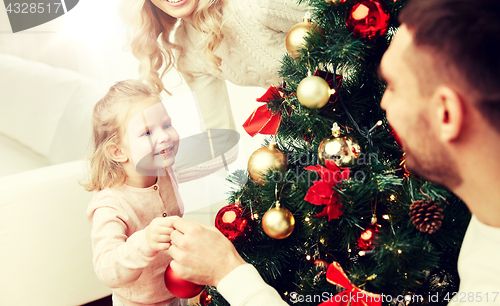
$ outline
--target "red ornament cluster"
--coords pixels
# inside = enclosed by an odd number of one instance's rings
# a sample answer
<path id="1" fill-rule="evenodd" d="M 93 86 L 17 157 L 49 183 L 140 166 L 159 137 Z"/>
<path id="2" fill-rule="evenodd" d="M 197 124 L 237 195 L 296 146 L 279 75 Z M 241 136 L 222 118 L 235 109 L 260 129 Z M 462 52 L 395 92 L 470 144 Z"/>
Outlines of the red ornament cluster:
<path id="1" fill-rule="evenodd" d="M 215 227 L 225 236 L 232 242 L 239 242 L 243 240 L 248 237 L 251 233 L 253 228 L 253 221 L 250 215 L 241 205 L 235 204 L 229 204 L 229 205 L 222 207 L 217 214 L 215 220 Z"/>
<path id="2" fill-rule="evenodd" d="M 390 15 L 388 7 L 383 1 L 377 0 L 357 0 L 352 5 L 346 14 L 346 23 L 348 30 L 352 32 L 354 36 L 358 38 L 371 39 L 379 37 L 387 33 L 389 26 Z"/>

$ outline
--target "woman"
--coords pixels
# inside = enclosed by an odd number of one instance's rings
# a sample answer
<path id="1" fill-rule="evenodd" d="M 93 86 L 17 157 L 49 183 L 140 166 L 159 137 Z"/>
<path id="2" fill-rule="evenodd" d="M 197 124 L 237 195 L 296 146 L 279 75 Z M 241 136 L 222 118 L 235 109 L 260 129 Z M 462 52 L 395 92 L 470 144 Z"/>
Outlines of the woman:
<path id="1" fill-rule="evenodd" d="M 285 40 L 288 30 L 304 17 L 306 7 L 297 5 L 295 0 L 123 0 L 122 5 L 122 16 L 132 29 L 130 44 L 133 54 L 140 62 L 139 70 L 141 77 L 161 91 L 165 89 L 160 78 L 172 67 L 176 67 L 183 75 L 191 90 L 195 92 L 199 104 L 206 129 L 235 129 L 225 82 L 227 80 L 235 84 L 245 86 L 260 86 L 266 88 L 273 84 L 279 84 L 278 70 L 281 60 L 286 51 Z M 171 35 L 178 21 L 174 40 Z"/>

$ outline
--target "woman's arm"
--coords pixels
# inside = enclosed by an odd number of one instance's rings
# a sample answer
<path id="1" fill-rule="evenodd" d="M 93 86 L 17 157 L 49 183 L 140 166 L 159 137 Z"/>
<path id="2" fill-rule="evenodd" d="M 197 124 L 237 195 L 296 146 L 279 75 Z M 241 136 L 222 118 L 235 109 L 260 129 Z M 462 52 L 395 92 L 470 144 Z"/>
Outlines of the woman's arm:
<path id="1" fill-rule="evenodd" d="M 234 162 L 237 158 L 239 152 L 238 148 L 238 144 L 237 144 L 224 154 L 225 163 L 220 155 L 203 163 L 187 168 L 179 170 L 175 170 L 175 174 L 178 182 L 182 183 L 207 176 L 217 171 Z"/>
<path id="2" fill-rule="evenodd" d="M 178 67 L 183 71 L 190 71 L 193 76 L 183 75 L 186 82 L 196 98 L 199 114 L 186 114 L 186 118 L 181 118 L 200 126 L 202 131 L 206 131 L 214 129 L 223 129 L 232 131 L 236 130 L 229 99 L 226 83 L 225 79 L 210 74 L 208 65 L 202 52 L 197 51 L 194 42 L 190 40 L 197 35 L 189 25 L 182 25 L 178 30 L 176 37 L 177 41 L 181 44 L 186 52 L 177 55 L 178 59 Z M 219 170 L 225 167 L 224 162 L 218 151 L 214 158 L 211 158 L 212 154 L 210 148 L 204 148 L 205 152 L 201 152 L 194 150 L 176 158 L 175 169 L 181 169 L 176 171 L 177 180 L 181 183 L 206 176 Z M 230 164 L 236 160 L 238 155 L 238 145 L 232 145 L 234 142 L 234 133 L 212 133 L 212 144 L 225 144 L 232 143 L 227 148 L 224 157 L 226 164 Z M 191 167 L 192 159 L 201 155 L 210 157 L 207 161 Z M 202 122 L 194 122 L 199 118 Z M 218 149 L 214 147 L 214 152 Z M 193 158 L 188 157 L 192 154 Z"/>
<path id="3" fill-rule="evenodd" d="M 298 23 L 302 22 L 303 19 L 308 7 L 304 4 L 298 5 L 296 0 L 266 0 L 264 1 L 250 1 L 251 8 L 255 13 L 255 17 L 263 24 L 269 28 L 279 32 L 287 33 L 291 27 Z"/>

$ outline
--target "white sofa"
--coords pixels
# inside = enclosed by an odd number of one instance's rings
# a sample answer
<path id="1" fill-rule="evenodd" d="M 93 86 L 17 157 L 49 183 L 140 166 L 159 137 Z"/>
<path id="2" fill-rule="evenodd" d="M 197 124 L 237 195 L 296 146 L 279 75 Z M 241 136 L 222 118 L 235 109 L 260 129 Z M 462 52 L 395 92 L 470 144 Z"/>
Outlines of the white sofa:
<path id="1" fill-rule="evenodd" d="M 82 159 L 89 143 L 90 133 L 90 119 L 92 107 L 107 90 L 91 79 L 72 71 L 54 68 L 38 62 L 28 61 L 12 55 L 0 54 L 0 305 L 63 306 L 84 304 L 108 295 L 111 291 L 97 279 L 93 270 L 90 232 L 85 213 L 91 194 L 77 183 L 83 178 L 84 163 Z"/>

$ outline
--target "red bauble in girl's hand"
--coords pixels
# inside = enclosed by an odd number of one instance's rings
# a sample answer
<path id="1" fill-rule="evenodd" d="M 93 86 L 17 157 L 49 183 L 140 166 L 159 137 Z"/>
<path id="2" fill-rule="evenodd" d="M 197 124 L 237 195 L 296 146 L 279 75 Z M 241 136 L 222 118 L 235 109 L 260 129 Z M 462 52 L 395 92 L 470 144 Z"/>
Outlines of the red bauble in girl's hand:
<path id="1" fill-rule="evenodd" d="M 168 290 L 176 297 L 184 299 L 188 299 L 196 296 L 203 290 L 205 286 L 196 284 L 185 280 L 177 276 L 174 272 L 169 265 L 166 270 L 164 278 L 165 284 Z"/>

